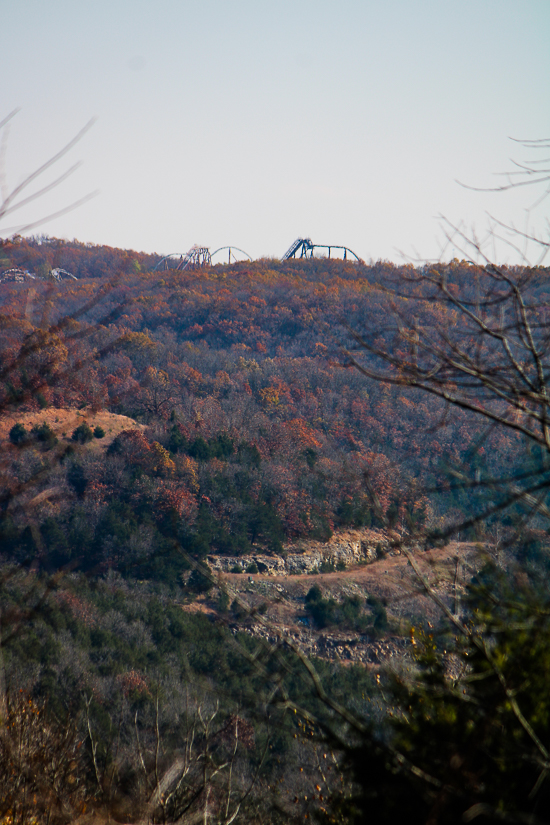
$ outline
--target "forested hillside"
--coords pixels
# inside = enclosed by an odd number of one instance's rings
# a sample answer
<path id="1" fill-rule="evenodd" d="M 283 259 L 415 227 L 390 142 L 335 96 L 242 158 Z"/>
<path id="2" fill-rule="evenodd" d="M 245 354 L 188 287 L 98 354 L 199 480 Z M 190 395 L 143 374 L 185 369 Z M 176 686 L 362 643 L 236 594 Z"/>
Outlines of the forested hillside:
<path id="1" fill-rule="evenodd" d="M 56 540 L 45 538 L 43 553 L 56 553 L 57 563 L 67 562 L 78 546 L 90 565 L 135 563 L 155 556 L 167 523 L 175 515 L 181 540 L 196 557 L 212 550 L 238 555 L 258 546 L 279 553 L 285 542 L 300 537 L 327 538 L 340 527 L 382 526 L 372 507 L 372 490 L 394 527 L 423 522 L 442 527 L 472 502 L 442 494 L 453 470 L 475 451 L 474 464 L 490 473 L 514 460 L 517 443 L 501 430 L 484 435 L 479 449 L 475 446 L 484 430 L 479 422 L 435 399 L 365 379 L 347 363 L 341 347 L 350 344 L 348 330 L 377 329 L 384 337 L 387 306 L 386 289 L 403 271 L 383 262 L 368 267 L 339 261 L 263 261 L 182 273 L 141 271 L 151 260 L 134 253 L 45 240 L 5 242 L 2 251 L 8 266 L 34 268 L 62 265 L 81 276 L 78 282 L 6 284 L 1 286 L 2 344 L 5 362 L 0 401 L 4 410 L 37 411 L 53 408 L 91 408 L 129 416 L 147 428 L 121 434 L 107 452 L 75 448 L 43 483 L 63 490 L 54 513 Z M 30 471 L 16 460 L 17 448 L 12 448 L 12 485 L 22 484 Z M 449 278 L 464 281 L 471 277 L 470 266 L 458 264 L 449 268 Z M 24 341 L 30 352 L 24 364 L 10 363 Z M 140 553 L 128 549 L 136 530 L 140 532 Z M 443 309 L 425 306 L 425 315 L 441 315 Z M 48 443 L 42 441 L 37 455 L 47 456 Z M 454 319 L 430 318 L 440 326 Z M 144 518 L 150 523 L 144 534 L 139 525 Z"/>
<path id="2" fill-rule="evenodd" d="M 318 663 L 323 691 L 297 647 L 268 625 L 267 605 L 257 598 L 249 610 L 206 565 L 206 556 L 244 557 L 254 552 L 277 557 L 300 552 L 308 540 L 323 544 L 343 530 L 377 530 L 384 540 L 374 555 L 414 540 L 430 548 L 462 524 L 458 538 L 499 548 L 502 535 L 521 534 L 520 555 L 537 577 L 545 568 L 546 532 L 538 510 L 528 524 L 516 484 L 532 476 L 546 483 L 548 470 L 540 447 L 525 440 L 530 430 L 491 424 L 490 416 L 507 415 L 482 389 L 474 397 L 489 418 L 407 384 L 406 374 L 443 375 L 449 367 L 436 359 L 424 366 L 418 343 L 426 333 L 436 354 L 462 333 L 460 312 L 427 291 L 425 275 L 475 309 L 483 271 L 464 261 L 424 268 L 320 259 L 279 261 L 271 259 L 185 271 L 153 271 L 161 256 L 42 238 L 14 238 L 0 246 L 0 273 L 16 267 L 37 277 L 0 283 L 0 375 L 2 628 L 6 713 L 25 733 L 26 751 L 0 747 L 0 768 L 6 776 L 26 775 L 28 802 L 14 815 L 18 784 L 4 797 L 0 822 L 24 822 L 47 814 L 61 823 L 94 808 L 128 822 L 146 814 L 153 822 L 196 821 L 207 814 L 218 822 L 297 822 L 314 815 L 324 821 L 351 822 L 374 799 L 380 823 L 405 810 L 408 795 L 417 800 L 413 822 L 427 821 L 433 800 L 412 771 L 393 783 L 406 761 L 418 752 L 430 770 L 446 772 L 401 726 L 403 707 L 423 718 L 396 671 Z M 384 602 L 368 593 L 342 592 L 339 602 L 314 584 L 303 600 L 303 622 L 322 628 L 337 624 L 370 640 L 390 636 L 409 650 L 403 673 L 420 649 L 415 667 L 427 669 L 434 685 L 445 685 L 452 635 L 447 623 L 434 643 L 428 618 L 420 616 L 417 631 L 387 617 Z M 514 282 L 526 282 L 541 307 L 548 303 L 548 269 L 505 269 Z M 29 766 L 49 747 L 62 768 L 55 779 L 46 770 L 34 787 Z M 441 686 L 441 716 L 431 721 L 442 742 L 457 719 Z M 262 627 L 265 643 L 237 629 L 252 616 Z M 381 781 L 370 795 L 358 754 Z M 58 267 L 77 277 L 56 282 L 48 274 Z M 510 501 L 492 480 L 510 478 Z M 37 747 L 34 718 L 48 719 Z M 488 579 L 475 567 L 477 595 Z M 478 341 L 472 339 L 467 350 L 480 362 Z M 454 590 L 450 590 L 458 617 L 457 560 Z M 385 381 L 379 363 L 390 352 Z M 209 620 L 204 612 L 204 593 L 210 593 Z M 409 756 L 396 758 L 391 740 Z M 491 720 L 504 711 L 495 699 Z"/>

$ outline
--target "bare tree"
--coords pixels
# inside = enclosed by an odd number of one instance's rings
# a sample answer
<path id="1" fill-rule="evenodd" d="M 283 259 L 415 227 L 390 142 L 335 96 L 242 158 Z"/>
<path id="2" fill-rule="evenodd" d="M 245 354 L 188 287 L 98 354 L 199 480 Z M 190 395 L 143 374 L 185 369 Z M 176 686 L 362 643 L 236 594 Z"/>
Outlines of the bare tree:
<path id="1" fill-rule="evenodd" d="M 525 265 L 541 265 L 546 257 L 550 243 L 550 236 L 548 219 L 544 219 L 544 231 L 538 232 L 530 225 L 535 211 L 544 201 L 550 193 L 550 158 L 546 153 L 550 152 L 550 139 L 522 140 L 513 139 L 515 143 L 530 152 L 544 152 L 544 157 L 531 157 L 522 161 L 512 160 L 513 169 L 498 175 L 503 182 L 493 187 L 483 187 L 465 186 L 470 190 L 480 192 L 493 192 L 500 193 L 528 186 L 536 191 L 535 199 L 525 208 L 525 219 L 522 227 L 511 224 L 490 216 L 489 237 L 491 241 L 499 240 L 518 254 Z M 469 244 L 471 238 L 463 238 Z"/>
<path id="2" fill-rule="evenodd" d="M 8 187 L 5 163 L 10 123 L 19 110 L 15 109 L 0 122 L 1 137 L 0 142 L 0 222 L 18 210 L 39 201 L 65 181 L 79 168 L 79 163 L 74 164 L 56 176 L 49 182 L 43 183 L 47 172 L 53 168 L 57 168 L 59 164 L 71 150 L 81 140 L 96 121 L 92 118 L 74 137 L 57 152 L 24 178 L 22 182 L 12 189 Z M 14 232 L 26 232 L 54 218 L 59 217 L 73 210 L 94 197 L 98 193 L 92 192 L 52 213 L 40 216 L 33 221 L 2 230 L 10 235 Z"/>
<path id="3" fill-rule="evenodd" d="M 401 268 L 385 285 L 383 308 L 379 323 L 364 329 L 346 327 L 349 338 L 344 350 L 348 362 L 370 379 L 424 392 L 442 402 L 446 410 L 441 422 L 454 409 L 460 409 L 486 423 L 486 429 L 475 449 L 479 450 L 492 433 L 507 432 L 517 453 L 535 446 L 543 456 L 536 465 L 518 462 L 511 473 L 499 472 L 491 476 L 455 471 L 456 485 L 490 489 L 494 495 L 485 510 L 474 513 L 468 523 L 479 522 L 519 501 L 534 513 L 550 514 L 544 500 L 550 481 L 545 472 L 550 461 L 550 303 L 546 288 L 547 272 L 540 266 L 550 247 L 549 223 L 541 234 L 528 227 L 524 231 L 491 217 L 488 238 L 497 237 L 517 252 L 517 266 L 500 265 L 489 257 L 485 240 L 443 218 L 446 241 L 464 253 L 464 260 Z M 489 191 L 504 191 L 524 185 L 544 187 L 535 204 L 540 204 L 549 193 L 550 170 L 547 157 L 539 162 L 517 164 L 517 169 L 506 176 L 506 182 Z M 520 142 L 530 148 L 549 149 L 549 140 Z M 535 264 L 528 265 L 525 243 L 534 248 Z"/>
<path id="4" fill-rule="evenodd" d="M 446 241 L 464 252 L 465 260 L 399 269 L 393 281 L 384 283 L 385 297 L 379 323 L 364 329 L 346 327 L 349 342 L 344 348 L 345 358 L 366 378 L 429 395 L 442 406 L 441 427 L 457 409 L 484 426 L 470 452 L 470 460 L 493 435 L 507 433 L 511 460 L 507 466 L 481 472 L 474 463 L 453 467 L 454 487 L 468 493 L 484 491 L 482 503 L 443 532 L 447 537 L 464 527 L 483 526 L 515 505 L 524 516 L 514 538 L 521 547 L 523 528 L 535 519 L 546 531 L 550 514 L 550 304 L 547 289 L 548 271 L 541 267 L 550 247 L 547 220 L 542 234 L 530 227 L 531 209 L 541 204 L 550 192 L 549 160 L 518 164 L 493 191 L 504 191 L 526 185 L 543 187 L 543 192 L 528 210 L 525 230 L 491 217 L 488 239 L 502 241 L 517 254 L 518 266 L 502 266 L 489 257 L 485 240 L 444 219 Z M 414 533 L 394 541 L 415 571 L 419 584 L 440 609 L 444 628 L 456 635 L 453 653 L 462 664 L 461 673 L 449 673 L 432 635 L 423 635 L 418 658 L 428 679 L 402 684 L 400 715 L 415 747 L 381 753 L 381 759 L 412 781 L 426 804 L 426 822 L 453 822 L 455 810 L 467 822 L 479 817 L 510 822 L 545 822 L 548 801 L 545 785 L 550 763 L 550 730 L 540 718 L 544 689 L 534 675 L 549 662 L 548 594 L 541 585 L 540 568 L 532 586 L 517 565 L 508 565 L 511 581 L 495 568 L 488 568 L 486 584 L 466 587 L 464 611 L 459 615 L 455 581 L 455 606 L 434 588 L 415 546 L 421 547 L 429 536 Z M 481 723 L 480 740 L 490 761 L 479 759 L 454 724 L 448 724 L 449 763 L 425 750 L 427 735 L 433 746 L 446 727 L 434 721 L 441 709 L 474 728 Z M 515 765 L 529 765 L 528 777 L 503 789 L 491 767 L 497 761 L 505 774 Z M 504 537 L 498 522 L 493 529 L 499 565 Z M 528 148 L 549 150 L 549 140 L 520 142 Z M 373 503 L 380 521 L 388 521 L 373 493 Z M 502 737 L 485 734 L 493 725 L 502 724 Z M 373 753 L 367 732 L 359 733 L 367 751 Z M 356 764 L 356 775 L 368 797 L 369 789 Z M 484 775 L 483 785 L 477 785 L 476 771 Z M 477 680 L 485 680 L 485 689 L 478 691 Z M 438 742 L 443 754 L 446 742 Z"/>

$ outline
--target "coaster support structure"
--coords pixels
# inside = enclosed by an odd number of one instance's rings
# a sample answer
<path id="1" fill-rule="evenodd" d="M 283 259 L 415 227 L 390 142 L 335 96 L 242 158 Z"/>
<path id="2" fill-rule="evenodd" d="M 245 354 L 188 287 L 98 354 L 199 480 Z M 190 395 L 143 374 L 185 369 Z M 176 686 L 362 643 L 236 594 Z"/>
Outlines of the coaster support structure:
<path id="1" fill-rule="evenodd" d="M 310 258 L 314 257 L 314 249 L 328 249 L 328 258 L 331 259 L 331 250 L 343 250 L 343 260 L 348 260 L 348 255 L 352 256 L 355 262 L 362 263 L 362 259 L 359 258 L 354 251 L 345 246 L 332 244 L 328 245 L 314 243 L 308 238 L 297 238 L 285 253 L 281 259 L 282 262 L 294 258 Z"/>
<path id="2" fill-rule="evenodd" d="M 211 265 L 211 256 L 209 248 L 197 245 L 193 245 L 187 253 L 172 253 L 162 258 L 156 265 L 153 271 L 157 271 L 173 269 L 180 271 L 191 269 L 203 268 Z M 179 259 L 174 267 L 169 265 L 179 255 Z"/>
<path id="3" fill-rule="evenodd" d="M 228 250 L 228 264 L 236 263 L 240 260 L 234 255 L 235 251 L 245 256 L 248 260 L 253 261 L 252 257 L 245 251 L 235 246 L 224 246 L 217 249 L 210 254 L 212 259 L 218 253 L 225 250 Z"/>

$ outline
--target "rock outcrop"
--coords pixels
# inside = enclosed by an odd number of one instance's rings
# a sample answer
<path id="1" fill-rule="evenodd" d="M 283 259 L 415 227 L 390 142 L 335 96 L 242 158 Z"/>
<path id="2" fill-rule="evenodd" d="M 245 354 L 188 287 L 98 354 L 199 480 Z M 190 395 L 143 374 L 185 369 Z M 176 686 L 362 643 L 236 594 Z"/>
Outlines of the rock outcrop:
<path id="1" fill-rule="evenodd" d="M 245 573 L 250 566 L 255 565 L 259 574 L 264 575 L 282 576 L 318 572 L 327 572 L 331 569 L 343 569 L 359 563 L 371 563 L 389 550 L 388 538 L 382 533 L 371 530 L 358 530 L 335 534 L 326 544 L 310 541 L 286 546 L 282 555 L 269 555 L 265 553 L 253 553 L 237 557 L 212 555 L 208 556 L 208 563 L 211 569 L 226 573 L 232 572 L 237 564 Z"/>
<path id="2" fill-rule="evenodd" d="M 374 639 L 364 635 L 337 631 L 316 633 L 307 630 L 299 631 L 286 628 L 280 637 L 268 626 L 253 623 L 247 626 L 239 624 L 232 628 L 234 632 L 244 632 L 257 638 L 261 638 L 273 645 L 281 644 L 281 637 L 291 644 L 297 645 L 305 655 L 335 661 L 345 661 L 371 665 L 381 665 L 393 659 L 402 659 L 410 655 L 411 645 L 409 638 L 390 636 L 381 639 Z"/>

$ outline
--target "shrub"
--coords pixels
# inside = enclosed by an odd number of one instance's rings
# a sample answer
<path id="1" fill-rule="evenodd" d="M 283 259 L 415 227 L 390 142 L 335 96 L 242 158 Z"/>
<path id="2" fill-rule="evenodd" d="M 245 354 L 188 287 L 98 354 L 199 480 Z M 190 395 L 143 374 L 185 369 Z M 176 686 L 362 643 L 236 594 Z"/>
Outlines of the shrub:
<path id="1" fill-rule="evenodd" d="M 246 571 L 249 574 L 257 574 L 259 571 L 256 562 L 252 562 L 247 566 Z"/>
<path id="2" fill-rule="evenodd" d="M 235 619 L 240 620 L 245 619 L 247 615 L 247 611 L 244 607 L 240 605 L 236 598 L 234 599 L 231 605 L 231 611 Z"/>
<path id="3" fill-rule="evenodd" d="M 58 440 L 54 432 L 46 422 L 43 422 L 43 424 L 34 426 L 31 431 L 31 435 L 42 444 L 44 450 L 48 450 L 52 448 L 57 444 Z"/>
<path id="4" fill-rule="evenodd" d="M 234 442 L 226 432 L 220 432 L 215 438 L 211 439 L 210 445 L 210 449 L 214 457 L 221 459 L 227 459 L 234 451 Z"/>
<path id="5" fill-rule="evenodd" d="M 188 587 L 197 593 L 206 593 L 212 588 L 213 584 L 207 568 L 201 569 L 197 567 L 192 572 L 188 580 Z"/>
<path id="6" fill-rule="evenodd" d="M 220 613 L 227 613 L 229 606 L 229 597 L 227 591 L 224 589 L 220 589 L 220 590 L 217 602 L 217 608 Z"/>
<path id="7" fill-rule="evenodd" d="M 373 629 L 362 609 L 363 605 L 362 599 L 357 595 L 345 597 L 341 603 L 332 598 L 323 598 L 322 592 L 318 585 L 314 585 L 309 591 L 306 597 L 306 610 L 319 628 L 324 628 L 330 625 L 343 625 L 358 632 L 364 632 L 369 627 Z M 383 604 L 374 598 L 369 604 L 373 604 L 374 629 L 376 633 L 385 631 L 387 625 L 387 617 Z"/>
<path id="8" fill-rule="evenodd" d="M 385 558 L 386 554 L 386 551 L 381 544 L 382 543 L 378 543 L 376 546 L 375 550 L 376 556 L 377 559 L 381 559 Z"/>
<path id="9" fill-rule="evenodd" d="M 314 585 L 308 592 L 306 596 L 306 609 L 318 627 L 322 628 L 326 627 L 330 624 L 334 623 L 335 615 L 335 610 L 337 603 L 332 599 L 323 599 L 322 592 L 318 585 Z"/>
<path id="10" fill-rule="evenodd" d="M 67 481 L 74 490 L 78 497 L 82 498 L 88 484 L 88 480 L 85 474 L 84 469 L 80 463 L 70 463 L 67 470 Z"/>
<path id="11" fill-rule="evenodd" d="M 105 435 L 105 431 L 100 425 L 96 426 L 93 432 L 93 434 L 96 439 L 100 439 L 104 437 Z"/>
<path id="12" fill-rule="evenodd" d="M 24 443 L 28 440 L 28 434 L 24 425 L 20 423 L 16 423 L 10 430 L 9 435 L 10 442 L 18 446 L 22 445 Z"/>
<path id="13" fill-rule="evenodd" d="M 317 626 L 321 629 L 335 623 L 335 612 L 337 605 L 336 601 L 332 599 L 322 599 L 318 601 L 308 603 L 307 609 Z"/>
<path id="14" fill-rule="evenodd" d="M 87 422 L 82 422 L 73 432 L 71 438 L 72 440 L 81 444 L 87 443 L 93 440 L 94 434 L 91 429 Z"/>
<path id="15" fill-rule="evenodd" d="M 319 586 L 316 584 L 311 587 L 306 596 L 306 604 L 310 604 L 308 603 L 318 601 L 322 598 L 322 592 Z"/>
<path id="16" fill-rule="evenodd" d="M 352 596 L 347 596 L 344 600 L 341 606 L 341 612 L 342 620 L 348 623 L 353 624 L 357 621 L 361 613 L 362 601 L 360 597 L 356 595 Z"/>
<path id="17" fill-rule="evenodd" d="M 178 426 L 174 424 L 171 429 L 168 444 L 168 448 L 172 453 L 185 452 L 188 446 L 188 441 Z"/>
<path id="18" fill-rule="evenodd" d="M 208 461 L 212 456 L 212 452 L 209 445 L 202 436 L 198 436 L 189 446 L 188 451 L 189 455 L 199 461 Z"/>
<path id="19" fill-rule="evenodd" d="M 369 596 L 366 603 L 371 607 L 372 611 L 373 624 L 373 628 L 376 633 L 384 633 L 388 627 L 388 622 L 387 613 L 384 604 L 380 600 L 373 596 Z"/>
<path id="20" fill-rule="evenodd" d="M 302 456 L 304 457 L 307 464 L 310 470 L 314 470 L 313 469 L 318 459 L 318 454 L 313 448 L 309 447 L 302 452 Z"/>
<path id="21" fill-rule="evenodd" d="M 311 518 L 312 525 L 310 533 L 311 538 L 325 543 L 329 541 L 333 534 L 328 518 L 324 514 L 312 513 Z"/>

